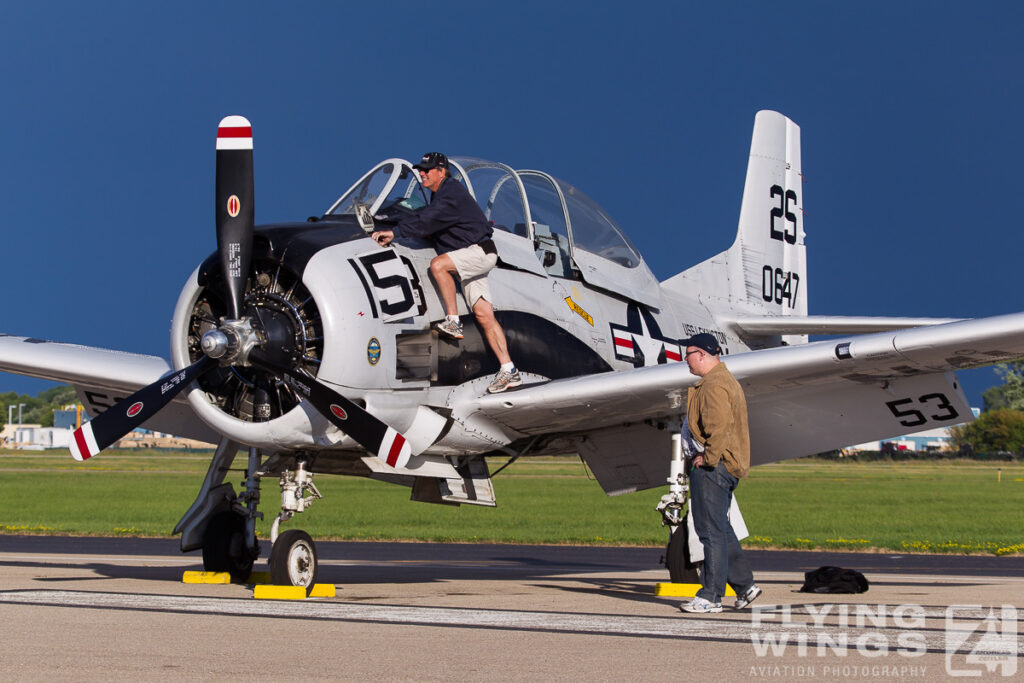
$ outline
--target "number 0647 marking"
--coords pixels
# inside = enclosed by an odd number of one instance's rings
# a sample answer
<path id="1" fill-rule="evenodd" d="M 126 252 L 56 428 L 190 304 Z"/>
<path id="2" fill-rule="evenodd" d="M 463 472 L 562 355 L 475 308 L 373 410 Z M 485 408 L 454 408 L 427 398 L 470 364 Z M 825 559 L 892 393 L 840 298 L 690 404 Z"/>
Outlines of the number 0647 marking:
<path id="1" fill-rule="evenodd" d="M 763 268 L 762 283 L 762 297 L 764 301 L 779 304 L 787 302 L 789 308 L 795 308 L 799 289 L 800 277 L 797 272 L 785 271 L 778 267 L 774 268 L 766 264 Z"/>

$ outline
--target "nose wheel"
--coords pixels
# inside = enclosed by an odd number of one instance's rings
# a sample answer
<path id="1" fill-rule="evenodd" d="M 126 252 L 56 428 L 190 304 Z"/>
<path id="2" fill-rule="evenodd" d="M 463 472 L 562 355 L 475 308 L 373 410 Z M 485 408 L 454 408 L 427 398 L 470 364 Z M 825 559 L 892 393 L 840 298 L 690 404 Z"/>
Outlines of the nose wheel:
<path id="1" fill-rule="evenodd" d="M 318 571 L 318 559 L 315 545 L 308 533 L 293 528 L 279 533 L 280 524 L 289 520 L 295 514 L 303 512 L 322 496 L 313 482 L 313 474 L 308 470 L 306 460 L 298 459 L 294 470 L 283 470 L 280 481 L 282 499 L 281 512 L 272 524 L 271 531 L 272 550 L 269 561 L 271 582 L 276 585 L 304 586 L 308 597 L 316 582 Z"/>
<path id="2" fill-rule="evenodd" d="M 290 529 L 283 532 L 274 543 L 269 561 L 271 582 L 276 585 L 290 585 L 304 587 L 308 596 L 316 582 L 318 571 L 318 559 L 315 545 L 307 532 L 295 529 Z"/>

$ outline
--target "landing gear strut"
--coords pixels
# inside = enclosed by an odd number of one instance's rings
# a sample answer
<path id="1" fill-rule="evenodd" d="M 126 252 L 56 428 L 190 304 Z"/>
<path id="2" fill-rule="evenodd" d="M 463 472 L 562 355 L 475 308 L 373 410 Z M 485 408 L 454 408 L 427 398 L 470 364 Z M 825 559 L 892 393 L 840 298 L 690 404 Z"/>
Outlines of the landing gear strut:
<path id="1" fill-rule="evenodd" d="M 233 582 L 247 582 L 254 563 L 260 552 L 256 535 L 256 520 L 262 518 L 262 513 L 258 511 L 259 497 L 258 469 L 260 464 L 260 455 L 258 449 L 250 448 L 245 493 L 232 500 L 231 508 L 216 513 L 210 518 L 203 536 L 202 545 L 204 570 L 211 572 L 230 572 Z"/>
<path id="2" fill-rule="evenodd" d="M 665 562 L 672 583 L 700 583 L 700 571 L 703 564 L 690 562 L 689 543 L 689 535 L 687 523 L 689 486 L 682 455 L 681 424 L 677 424 L 672 435 L 672 448 L 668 481 L 669 485 L 669 493 L 663 496 L 656 509 L 662 516 L 662 525 L 670 527 L 670 539 L 666 549 Z"/>

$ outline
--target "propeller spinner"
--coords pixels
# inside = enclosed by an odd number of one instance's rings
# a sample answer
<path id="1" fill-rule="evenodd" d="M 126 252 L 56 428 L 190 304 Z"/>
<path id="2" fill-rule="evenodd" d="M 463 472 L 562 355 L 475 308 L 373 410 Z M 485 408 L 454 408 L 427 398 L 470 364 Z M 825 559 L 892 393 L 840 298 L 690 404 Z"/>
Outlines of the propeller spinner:
<path id="1" fill-rule="evenodd" d="M 216 219 L 218 252 L 225 290 L 223 294 L 230 316 L 220 320 L 219 325 L 204 334 L 201 341 L 202 354 L 195 363 L 144 387 L 76 430 L 70 447 L 75 460 L 84 460 L 103 450 L 154 415 L 195 379 L 218 366 L 239 367 L 253 365 L 269 373 L 274 381 L 283 381 L 341 430 L 388 465 L 403 468 L 411 458 L 411 449 L 404 436 L 369 413 L 360 406 L 306 374 L 282 364 L 280 359 L 261 351 L 260 345 L 268 336 L 260 327 L 260 316 L 253 319 L 244 315 L 246 287 L 251 274 L 254 217 L 253 144 L 251 123 L 242 116 L 227 116 L 219 123 L 217 140 Z"/>

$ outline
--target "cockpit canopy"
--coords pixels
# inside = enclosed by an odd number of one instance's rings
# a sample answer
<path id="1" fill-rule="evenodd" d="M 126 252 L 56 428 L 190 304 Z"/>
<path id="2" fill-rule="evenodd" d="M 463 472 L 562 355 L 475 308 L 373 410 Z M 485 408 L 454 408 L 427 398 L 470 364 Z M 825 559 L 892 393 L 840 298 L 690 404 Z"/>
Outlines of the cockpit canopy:
<path id="1" fill-rule="evenodd" d="M 542 273 L 552 277 L 581 278 L 596 286 L 622 293 L 655 306 L 657 282 L 634 247 L 612 218 L 596 203 L 575 187 L 539 170 L 515 170 L 504 164 L 471 157 L 449 157 L 453 178 L 465 185 L 495 228 L 520 239 L 511 241 L 531 243 Z M 406 208 L 416 209 L 428 204 L 429 197 L 411 163 L 403 159 L 393 158 L 382 162 L 369 171 L 328 210 L 327 214 L 354 214 L 362 204 L 372 216 L 382 207 L 400 200 Z M 510 241 L 502 238 L 499 242 L 499 255 L 503 255 L 502 244 Z"/>

